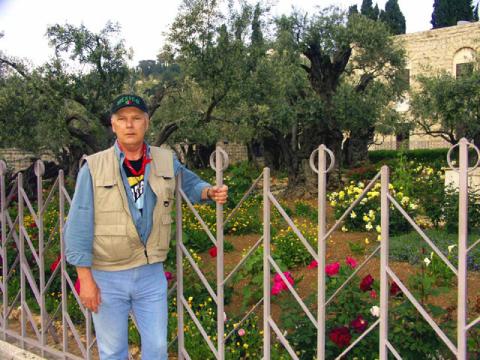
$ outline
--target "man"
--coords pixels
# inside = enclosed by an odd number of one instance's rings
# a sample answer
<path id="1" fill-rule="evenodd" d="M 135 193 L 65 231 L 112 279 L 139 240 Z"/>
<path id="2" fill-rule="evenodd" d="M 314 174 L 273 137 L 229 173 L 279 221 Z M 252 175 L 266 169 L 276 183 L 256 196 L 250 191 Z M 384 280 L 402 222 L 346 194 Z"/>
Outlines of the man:
<path id="1" fill-rule="evenodd" d="M 212 187 L 180 164 L 170 151 L 145 144 L 144 137 L 149 125 L 148 109 L 143 99 L 135 95 L 122 95 L 113 101 L 111 119 L 112 129 L 117 138 L 114 146 L 104 151 L 89 156 L 79 173 L 65 231 L 66 260 L 76 267 L 80 284 L 80 300 L 92 313 L 101 360 L 124 360 L 128 358 L 128 318 L 130 310 L 134 314 L 141 337 L 143 360 L 167 359 L 167 282 L 164 274 L 163 263 L 167 256 L 172 222 L 171 213 L 174 199 L 175 177 L 181 171 L 183 176 L 182 188 L 193 202 L 212 200 L 221 204 L 225 203 L 227 198 L 227 187 Z"/>

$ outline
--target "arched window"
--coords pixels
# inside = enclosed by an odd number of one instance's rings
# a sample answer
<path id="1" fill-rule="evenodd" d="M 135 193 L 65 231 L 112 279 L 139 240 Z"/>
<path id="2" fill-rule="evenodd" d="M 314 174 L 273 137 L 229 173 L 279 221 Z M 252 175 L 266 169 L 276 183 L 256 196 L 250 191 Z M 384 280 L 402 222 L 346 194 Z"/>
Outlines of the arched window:
<path id="1" fill-rule="evenodd" d="M 453 75 L 457 78 L 471 74 L 474 68 L 474 64 L 476 59 L 476 51 L 472 48 L 466 47 L 457 51 L 454 56 L 453 61 Z"/>

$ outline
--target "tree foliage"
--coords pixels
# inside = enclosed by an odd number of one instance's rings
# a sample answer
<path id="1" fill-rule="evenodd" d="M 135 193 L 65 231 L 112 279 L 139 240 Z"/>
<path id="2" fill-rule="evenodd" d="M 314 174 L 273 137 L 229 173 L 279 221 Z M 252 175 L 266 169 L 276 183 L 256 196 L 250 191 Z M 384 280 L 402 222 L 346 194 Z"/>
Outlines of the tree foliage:
<path id="1" fill-rule="evenodd" d="M 420 77 L 418 80 L 420 84 L 420 90 L 414 93 L 411 104 L 411 109 L 416 125 L 427 134 L 437 137 L 440 137 L 452 144 L 457 143 L 461 137 L 466 137 L 472 139 L 477 143 L 480 141 L 480 109 L 479 105 L 480 97 L 480 71 L 473 71 L 470 75 L 466 75 L 459 78 L 455 78 L 448 73 L 444 73 L 429 77 Z"/>
<path id="2" fill-rule="evenodd" d="M 474 8 L 471 0 L 434 0 L 432 16 L 431 23 L 433 28 L 439 28 L 451 26 L 456 25 L 458 21 L 464 20 L 465 21 L 470 21 L 474 20 Z"/>
<path id="3" fill-rule="evenodd" d="M 202 151 L 213 147 L 218 140 L 241 141 L 247 144 L 251 153 L 263 149 L 267 165 L 287 169 L 292 187 L 302 180 L 305 162 L 314 148 L 323 142 L 335 151 L 338 160 L 352 162 L 364 156 L 378 126 L 388 127 L 394 117 L 388 105 L 400 96 L 403 90 L 399 75 L 404 63 L 404 52 L 393 41 L 385 24 L 351 11 L 349 15 L 335 8 L 321 10 L 310 16 L 296 12 L 273 19 L 264 5 L 206 0 L 184 0 L 167 36 L 167 43 L 156 60 L 142 60 L 134 71 L 126 66 L 128 54 L 118 36 L 118 27 L 110 24 L 98 35 L 83 27 L 57 26 L 49 28 L 48 35 L 56 54 L 55 59 L 40 68 L 29 70 L 20 66 L 9 66 L 13 74 L 1 79 L 9 84 L 1 89 L 0 107 L 14 114 L 15 122 L 2 121 L 5 131 L 23 131 L 22 138 L 43 133 L 52 135 L 53 141 L 42 144 L 40 135 L 35 146 L 46 146 L 68 159 L 70 165 L 81 155 L 104 147 L 114 139 L 109 126 L 108 107 L 113 96 L 124 91 L 133 91 L 144 96 L 149 104 L 152 125 L 147 135 L 152 142 L 178 144 L 187 157 L 198 165 L 206 162 Z M 10 103 L 8 99 L 17 87 L 23 94 Z"/>
<path id="4" fill-rule="evenodd" d="M 48 28 L 47 36 L 56 56 L 49 62 L 31 70 L 20 62 L 4 56 L 0 59 L 0 63 L 7 64 L 13 73 L 3 79 L 5 85 L 2 89 L 2 126 L 10 132 L 5 144 L 27 148 L 36 152 L 49 151 L 53 154 L 66 170 L 75 171 L 76 165 L 82 154 L 101 150 L 113 137 L 110 130 L 109 107 L 114 96 L 121 92 L 129 76 L 129 70 L 126 61 L 128 55 L 122 41 L 113 39 L 119 32 L 119 26 L 109 23 L 97 34 L 92 32 L 82 25 L 78 27 L 71 25 L 55 25 Z"/>
<path id="5" fill-rule="evenodd" d="M 379 16 L 379 11 L 378 4 L 376 4 L 374 8 L 372 0 L 362 0 L 360 11 L 361 14 L 372 20 L 377 20 Z"/>
<path id="6" fill-rule="evenodd" d="M 381 12 L 379 19 L 386 24 L 390 30 L 392 34 L 397 35 L 401 34 L 405 34 L 406 30 L 406 23 L 405 18 L 398 4 L 398 0 L 388 0 L 385 5 L 385 10 Z"/>

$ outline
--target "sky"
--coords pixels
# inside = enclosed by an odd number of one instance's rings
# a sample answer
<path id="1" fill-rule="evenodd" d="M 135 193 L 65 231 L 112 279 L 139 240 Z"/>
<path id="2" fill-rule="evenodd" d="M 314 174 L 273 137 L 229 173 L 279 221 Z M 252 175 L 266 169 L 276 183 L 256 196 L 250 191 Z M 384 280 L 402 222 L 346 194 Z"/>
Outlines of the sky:
<path id="1" fill-rule="evenodd" d="M 164 34 L 174 19 L 181 0 L 31 0 L 0 0 L 0 32 L 4 32 L 4 37 L 0 39 L 0 50 L 11 56 L 30 59 L 35 65 L 40 65 L 53 56 L 53 50 L 49 47 L 45 33 L 48 25 L 69 23 L 75 25 L 84 24 L 90 31 L 98 31 L 102 29 L 108 20 L 121 24 L 121 36 L 125 41 L 126 47 L 133 49 L 133 60 L 131 66 L 137 64 L 139 60 L 148 59 L 155 59 L 164 43 Z M 401 9 L 406 19 L 407 33 L 423 31 L 431 28 L 430 22 L 433 5 L 433 0 L 398 0 Z M 272 4 L 272 15 L 290 14 L 294 3 L 296 8 L 311 12 L 315 11 L 315 7 L 326 7 L 332 4 L 345 9 L 356 3 L 360 7 L 362 0 L 269 0 Z M 373 4 L 377 3 L 380 9 L 384 8 L 386 0 L 374 0 Z"/>

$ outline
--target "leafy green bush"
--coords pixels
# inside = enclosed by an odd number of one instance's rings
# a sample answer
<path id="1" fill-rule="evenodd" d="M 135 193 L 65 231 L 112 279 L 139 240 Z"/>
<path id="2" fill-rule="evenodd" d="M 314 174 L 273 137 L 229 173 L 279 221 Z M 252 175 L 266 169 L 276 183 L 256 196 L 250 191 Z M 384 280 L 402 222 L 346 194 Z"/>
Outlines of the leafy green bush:
<path id="1" fill-rule="evenodd" d="M 366 163 L 368 164 L 363 164 L 360 166 L 354 168 L 348 169 L 345 172 L 345 176 L 348 180 L 349 181 L 359 182 L 368 180 L 372 178 L 377 174 L 379 170 L 379 166 L 375 164 L 370 164 Z"/>
<path id="2" fill-rule="evenodd" d="M 458 231 L 459 203 L 459 195 L 458 190 L 450 188 L 445 190 L 444 200 L 442 206 L 442 219 L 445 223 L 445 227 L 448 232 L 454 233 Z M 480 192 L 476 191 L 469 191 L 468 196 L 468 228 L 470 232 L 473 231 L 479 232 L 480 228 Z"/>
<path id="3" fill-rule="evenodd" d="M 296 216 L 306 218 L 314 222 L 318 222 L 318 210 L 306 202 L 302 200 L 299 200 L 295 202 L 295 214 Z"/>
<path id="4" fill-rule="evenodd" d="M 298 237 L 294 232 L 290 226 L 285 229 L 280 229 L 272 238 L 273 251 L 283 263 L 289 268 L 293 268 L 299 266 L 306 265 L 310 263 L 312 259 L 311 255 Z M 299 221 L 294 218 L 294 223 L 305 238 L 315 250 L 317 246 L 317 226 L 307 221 Z"/>
<path id="5" fill-rule="evenodd" d="M 446 148 L 442 148 L 440 149 L 426 149 L 404 150 L 381 150 L 369 151 L 368 155 L 368 159 L 373 163 L 378 163 L 383 162 L 387 160 L 397 159 L 403 156 L 409 161 L 413 160 L 414 161 L 431 164 L 437 163 L 441 166 L 446 166 L 446 161 L 448 149 Z"/>

